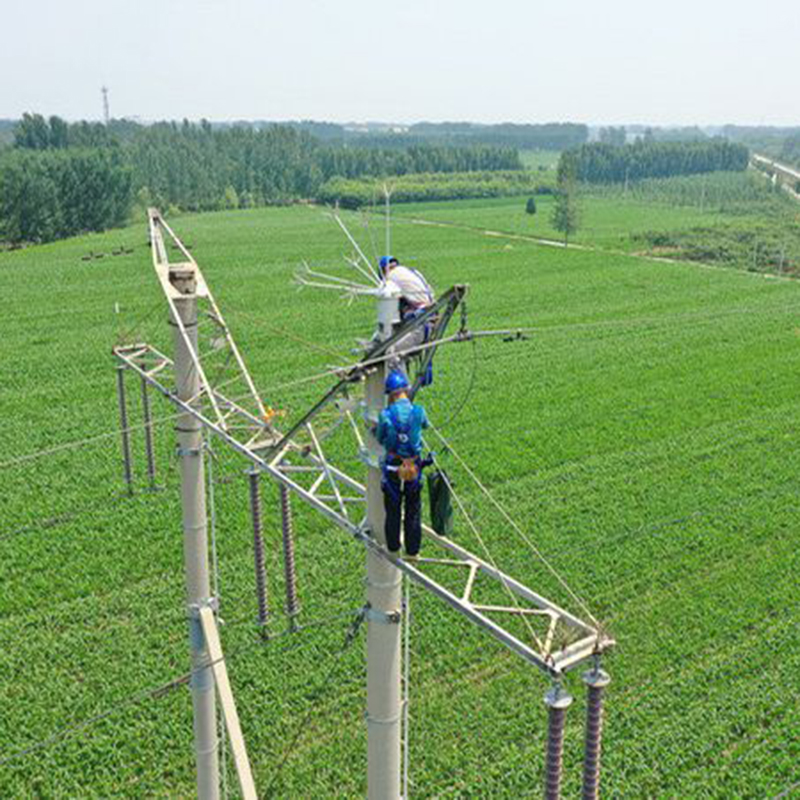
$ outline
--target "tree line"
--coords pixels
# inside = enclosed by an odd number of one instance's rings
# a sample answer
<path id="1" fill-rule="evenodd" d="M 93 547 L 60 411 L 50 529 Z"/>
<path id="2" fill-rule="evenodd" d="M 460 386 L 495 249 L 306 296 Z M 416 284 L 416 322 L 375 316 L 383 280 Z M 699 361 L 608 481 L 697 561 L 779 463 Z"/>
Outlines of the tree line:
<path id="1" fill-rule="evenodd" d="M 346 178 L 393 176 L 415 173 L 452 173 L 523 170 L 515 148 L 480 145 L 461 146 L 418 144 L 401 149 L 328 144 L 291 125 L 274 125 L 259 129 L 248 126 L 215 127 L 208 123 L 160 123 L 148 126 L 127 122 L 69 124 L 60 118 L 26 114 L 15 129 L 13 145 L 0 151 L 0 236 L 10 241 L 43 241 L 122 224 L 135 204 L 194 211 L 257 206 L 315 198 L 324 183 L 337 175 Z"/>
<path id="2" fill-rule="evenodd" d="M 718 171 L 740 171 L 746 169 L 749 159 L 749 152 L 746 146 L 719 139 L 710 139 L 705 141 L 661 142 L 641 140 L 628 145 L 615 145 L 599 142 L 585 145 L 563 152 L 559 162 L 565 165 L 568 161 L 578 181 L 590 183 L 612 183 L 656 177 L 666 177 Z"/>
<path id="3" fill-rule="evenodd" d="M 554 194 L 555 188 L 554 184 L 543 181 L 530 171 L 501 171 L 410 174 L 393 179 L 389 184 L 392 203 L 435 201 L 474 198 L 483 198 L 535 194 Z M 354 180 L 335 176 L 320 188 L 317 199 L 328 204 L 337 203 L 344 208 L 352 209 L 373 206 L 381 209 L 384 198 L 384 185 L 380 179 L 362 177 Z"/>

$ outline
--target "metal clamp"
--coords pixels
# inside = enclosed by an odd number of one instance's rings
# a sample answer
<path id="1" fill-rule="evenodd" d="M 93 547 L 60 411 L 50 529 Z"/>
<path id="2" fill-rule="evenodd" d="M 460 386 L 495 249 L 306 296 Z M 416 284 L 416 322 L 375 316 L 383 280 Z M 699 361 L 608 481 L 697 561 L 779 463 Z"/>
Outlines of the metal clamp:
<path id="1" fill-rule="evenodd" d="M 176 446 L 176 454 L 178 457 L 195 456 L 201 456 L 203 448 L 184 448 L 180 446 Z"/>
<path id="2" fill-rule="evenodd" d="M 378 457 L 371 453 L 367 447 L 361 447 L 358 451 L 358 459 L 363 463 L 371 467 L 376 468 L 380 468 L 380 461 Z"/>
<path id="3" fill-rule="evenodd" d="M 210 608 L 216 615 L 219 611 L 219 607 L 220 605 L 218 597 L 210 597 L 205 600 L 198 603 L 191 603 L 187 605 L 187 617 L 194 619 L 199 619 L 201 610 L 205 608 Z"/>
<path id="4" fill-rule="evenodd" d="M 402 715 L 400 714 L 387 718 L 381 718 L 371 717 L 368 712 L 364 712 L 364 717 L 368 725 L 372 724 L 383 725 L 393 725 L 399 723 Z"/>
<path id="5" fill-rule="evenodd" d="M 368 604 L 365 609 L 365 616 L 368 621 L 373 622 L 377 622 L 383 624 L 399 624 L 402 620 L 402 612 L 399 610 L 388 612 L 377 611 Z"/>

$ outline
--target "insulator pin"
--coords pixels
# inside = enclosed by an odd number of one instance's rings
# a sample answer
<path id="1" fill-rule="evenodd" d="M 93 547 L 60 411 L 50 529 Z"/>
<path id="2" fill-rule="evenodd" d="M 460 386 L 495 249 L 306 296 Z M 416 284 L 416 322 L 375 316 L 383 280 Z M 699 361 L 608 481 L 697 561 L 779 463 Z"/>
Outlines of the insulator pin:
<path id="1" fill-rule="evenodd" d="M 583 773 L 583 785 L 582 794 L 583 800 L 597 800 L 599 793 L 601 749 L 603 724 L 603 695 L 605 687 L 610 683 L 610 676 L 601 669 L 597 668 L 584 673 L 583 679 L 587 686 L 587 707 L 585 747 Z"/>
<path id="2" fill-rule="evenodd" d="M 258 625 L 265 628 L 268 621 L 268 602 L 263 535 L 263 525 L 261 507 L 261 501 L 259 489 L 259 471 L 255 469 L 248 473 L 251 511 L 253 530 L 255 576 L 257 605 L 258 609 Z"/>
<path id="3" fill-rule="evenodd" d="M 551 690 L 545 695 L 545 702 L 548 707 L 548 735 L 546 755 L 545 778 L 545 789 L 544 794 L 545 800 L 559 800 L 561 793 L 561 786 L 563 754 L 563 742 L 567 708 L 572 704 L 573 699 L 559 684 L 555 684 Z"/>

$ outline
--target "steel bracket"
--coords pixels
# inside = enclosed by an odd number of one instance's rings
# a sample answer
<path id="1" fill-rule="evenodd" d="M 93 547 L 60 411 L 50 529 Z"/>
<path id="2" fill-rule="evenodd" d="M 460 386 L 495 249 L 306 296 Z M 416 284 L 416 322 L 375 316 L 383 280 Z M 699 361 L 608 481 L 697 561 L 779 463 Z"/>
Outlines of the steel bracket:
<path id="1" fill-rule="evenodd" d="M 389 612 L 388 613 L 375 610 L 371 606 L 367 605 L 365 612 L 366 619 L 371 622 L 377 622 L 383 624 L 399 624 L 402 619 L 402 613 L 400 610 Z"/>
<path id="2" fill-rule="evenodd" d="M 218 597 L 210 597 L 199 603 L 192 603 L 187 605 L 187 616 L 192 619 L 199 619 L 201 611 L 205 608 L 210 608 L 216 615 L 219 611 L 220 604 Z"/>

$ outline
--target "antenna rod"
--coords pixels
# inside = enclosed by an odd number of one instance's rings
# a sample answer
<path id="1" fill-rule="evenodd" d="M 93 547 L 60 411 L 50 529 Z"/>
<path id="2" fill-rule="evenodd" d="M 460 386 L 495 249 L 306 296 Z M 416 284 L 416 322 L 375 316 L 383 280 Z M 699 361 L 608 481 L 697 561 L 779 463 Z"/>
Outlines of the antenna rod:
<path id="1" fill-rule="evenodd" d="M 384 183 L 385 205 L 385 234 L 386 246 L 385 255 L 391 255 L 391 238 L 390 215 L 390 192 L 387 185 Z"/>
<path id="2" fill-rule="evenodd" d="M 351 262 L 361 273 L 376 285 L 380 284 L 369 261 L 366 257 L 356 241 L 349 231 L 340 217 L 338 213 L 334 213 L 334 218 L 356 251 L 367 267 L 366 271 L 357 265 L 357 263 Z"/>

